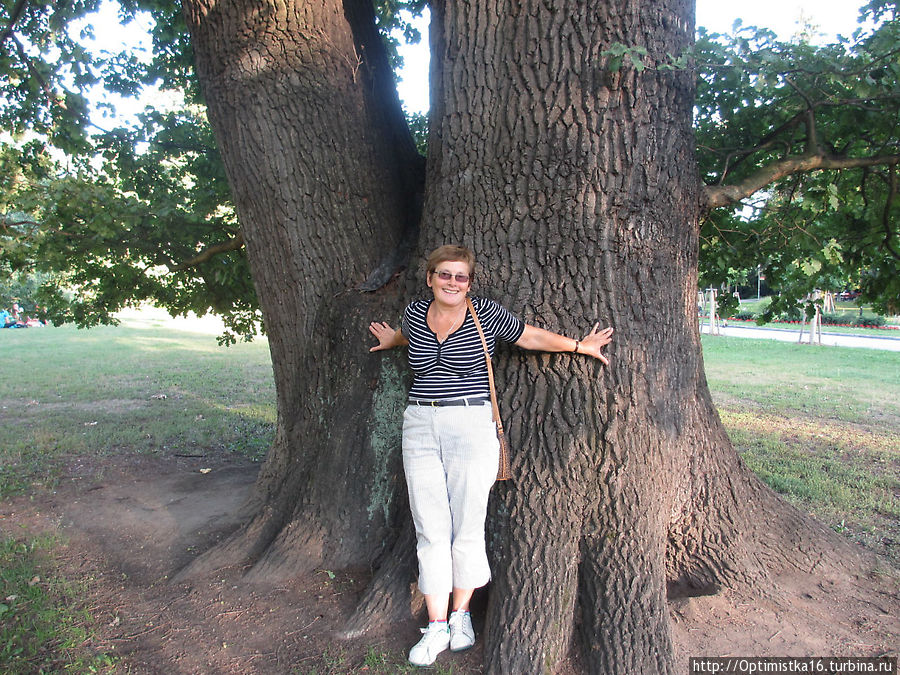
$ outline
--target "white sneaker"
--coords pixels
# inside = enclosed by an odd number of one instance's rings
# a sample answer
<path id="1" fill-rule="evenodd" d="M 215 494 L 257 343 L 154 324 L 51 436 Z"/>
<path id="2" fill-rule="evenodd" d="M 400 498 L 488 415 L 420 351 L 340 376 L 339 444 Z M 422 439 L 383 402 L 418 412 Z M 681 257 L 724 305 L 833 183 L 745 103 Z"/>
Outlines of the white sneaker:
<path id="1" fill-rule="evenodd" d="M 449 620 L 450 650 L 455 652 L 465 650 L 470 648 L 474 645 L 475 639 L 475 635 L 470 616 L 469 611 L 455 611 L 450 614 Z"/>
<path id="2" fill-rule="evenodd" d="M 408 659 L 411 664 L 418 666 L 429 666 L 433 664 L 437 656 L 448 648 L 450 644 L 450 635 L 447 622 L 431 622 L 427 628 L 420 629 L 423 635 L 419 642 L 411 649 Z"/>

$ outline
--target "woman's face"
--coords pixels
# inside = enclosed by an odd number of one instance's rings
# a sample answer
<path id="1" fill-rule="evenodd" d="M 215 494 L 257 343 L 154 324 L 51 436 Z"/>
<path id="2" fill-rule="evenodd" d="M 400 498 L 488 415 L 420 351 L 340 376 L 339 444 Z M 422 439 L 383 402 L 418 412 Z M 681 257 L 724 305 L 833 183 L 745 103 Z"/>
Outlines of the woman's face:
<path id="1" fill-rule="evenodd" d="M 436 301 L 441 304 L 451 306 L 456 306 L 465 304 L 466 295 L 470 287 L 471 280 L 468 264 L 463 261 L 445 261 L 437 264 L 435 271 L 427 277 L 427 286 L 432 289 Z"/>

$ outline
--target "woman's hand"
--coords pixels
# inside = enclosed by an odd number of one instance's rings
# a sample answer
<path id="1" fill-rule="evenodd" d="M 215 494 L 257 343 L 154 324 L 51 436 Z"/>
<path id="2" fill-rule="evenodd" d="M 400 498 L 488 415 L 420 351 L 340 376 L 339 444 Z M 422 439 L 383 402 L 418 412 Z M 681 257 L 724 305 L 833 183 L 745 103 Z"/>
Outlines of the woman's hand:
<path id="1" fill-rule="evenodd" d="M 599 321 L 588 334 L 579 341 L 578 352 L 591 356 L 600 360 L 608 366 L 609 361 L 601 352 L 602 348 L 611 342 L 613 330 L 612 328 L 606 328 L 601 330 Z"/>
<path id="2" fill-rule="evenodd" d="M 387 322 L 372 322 L 369 326 L 369 330 L 376 338 L 379 344 L 370 348 L 370 352 L 385 350 L 400 346 L 407 344 L 406 339 L 400 331 L 393 329 Z"/>
<path id="3" fill-rule="evenodd" d="M 530 350 L 550 352 L 575 352 L 596 358 L 608 365 L 609 361 L 601 352 L 602 348 L 610 342 L 613 329 L 609 328 L 601 330 L 598 322 L 591 331 L 582 339 L 578 340 L 555 333 L 527 324 L 522 334 L 515 344 L 521 348 Z"/>

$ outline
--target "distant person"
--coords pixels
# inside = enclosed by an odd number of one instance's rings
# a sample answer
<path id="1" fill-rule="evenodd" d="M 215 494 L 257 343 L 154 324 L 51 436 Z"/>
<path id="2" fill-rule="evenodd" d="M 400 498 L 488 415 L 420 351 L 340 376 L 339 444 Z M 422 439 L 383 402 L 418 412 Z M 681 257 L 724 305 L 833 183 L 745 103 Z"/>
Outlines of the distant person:
<path id="1" fill-rule="evenodd" d="M 12 314 L 6 309 L 2 309 L 0 312 L 0 328 L 7 328 L 12 327 L 16 324 Z"/>
<path id="2" fill-rule="evenodd" d="M 11 321 L 6 323 L 5 328 L 22 328 L 26 327 L 25 318 L 22 314 L 22 309 L 18 303 L 14 303 L 12 307 L 11 316 Z"/>

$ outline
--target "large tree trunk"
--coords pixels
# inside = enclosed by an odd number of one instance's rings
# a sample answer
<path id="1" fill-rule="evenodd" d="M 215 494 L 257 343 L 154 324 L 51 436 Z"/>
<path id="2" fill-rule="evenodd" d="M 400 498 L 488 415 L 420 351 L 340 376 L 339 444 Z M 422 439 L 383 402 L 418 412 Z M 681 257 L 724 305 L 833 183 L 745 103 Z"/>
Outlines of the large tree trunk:
<path id="1" fill-rule="evenodd" d="M 416 151 L 402 115 L 385 52 L 376 31 L 371 2 L 185 1 L 184 6 L 204 95 L 225 163 L 264 317 L 273 361 L 278 413 L 276 440 L 257 483 L 252 520 L 226 543 L 197 560 L 184 574 L 195 574 L 228 565 L 252 564 L 252 575 L 270 577 L 290 575 L 325 563 L 334 568 L 379 559 L 393 542 L 406 509 L 402 496 L 396 422 L 405 397 L 401 357 L 379 359 L 367 354 L 366 323 L 379 316 L 396 317 L 401 302 L 399 292 L 365 295 L 356 290 L 382 259 L 388 259 L 412 234 L 419 217 L 424 163 Z"/>
<path id="2" fill-rule="evenodd" d="M 481 258 L 480 288 L 531 323 L 574 336 L 585 333 L 596 320 L 616 329 L 609 369 L 582 357 L 504 352 L 497 364 L 504 413 L 515 450 L 514 482 L 497 487 L 489 521 L 494 573 L 484 649 L 489 673 L 550 672 L 578 639 L 591 673 L 668 673 L 673 661 L 667 601 L 670 594 L 713 592 L 721 585 L 751 584 L 775 569 L 822 565 L 841 547 L 834 535 L 815 527 L 761 486 L 733 452 L 712 404 L 704 378 L 694 305 L 700 189 L 690 127 L 694 77 L 690 72 L 611 67 L 605 51 L 615 43 L 646 47 L 650 66 L 693 42 L 693 4 L 688 0 L 610 2 L 558 0 L 552 6 L 533 0 L 433 1 L 432 125 L 419 253 L 448 241 L 469 244 Z M 418 167 L 399 124 L 395 96 L 379 85 L 387 75 L 365 0 L 257 2 L 185 1 L 200 75 L 235 197 L 271 344 L 279 412 L 277 440 L 258 484 L 255 516 L 230 541 L 198 560 L 192 573 L 227 564 L 253 563 L 251 574 L 273 577 L 317 565 L 375 564 L 379 571 L 346 632 L 358 635 L 377 616 L 395 616 L 407 606 L 413 542 L 402 526 L 405 510 L 397 424 L 404 397 L 401 355 L 371 357 L 365 346 L 368 319 L 394 319 L 411 284 L 398 283 L 367 297 L 353 290 L 383 253 L 398 247 L 416 217 Z"/>
<path id="3" fill-rule="evenodd" d="M 694 86 L 692 72 L 634 68 L 627 59 L 618 71 L 604 52 L 616 43 L 646 48 L 651 67 L 691 45 L 694 36 L 693 3 L 688 0 L 618 3 L 571 0 L 548 7 L 543 1 L 437 2 L 433 14 L 432 127 L 423 236 L 426 248 L 445 240 L 466 242 L 482 254 L 488 268 L 487 290 L 532 323 L 571 335 L 581 335 L 597 320 L 616 329 L 608 368 L 570 355 L 509 355 L 500 369 L 505 414 L 517 452 L 514 485 L 500 487 L 492 513 L 495 553 L 486 653 L 489 672 L 518 673 L 549 671 L 567 653 L 576 625 L 591 673 L 667 673 L 673 664 L 666 596 L 670 592 L 709 592 L 719 585 L 754 581 L 774 564 L 805 566 L 829 550 L 835 537 L 819 529 L 819 543 L 797 551 L 796 535 L 810 525 L 759 484 L 734 453 L 711 402 L 704 378 L 695 307 L 700 186 L 690 125 Z"/>
<path id="4" fill-rule="evenodd" d="M 591 672 L 666 672 L 672 655 L 666 603 L 666 533 L 675 494 L 672 478 L 685 470 L 680 440 L 690 427 L 701 370 L 696 328 L 692 317 L 699 185 L 693 159 L 690 119 L 693 86 L 690 73 L 608 69 L 610 59 L 602 53 L 616 42 L 647 47 L 652 57 L 682 51 L 692 40 L 693 23 L 688 2 L 628 3 L 569 2 L 552 12 L 541 2 L 481 3 L 478 15 L 464 3 L 448 3 L 436 15 L 435 101 L 444 123 L 434 131 L 441 152 L 429 166 L 425 236 L 466 240 L 490 260 L 490 285 L 505 292 L 500 299 L 530 322 L 571 335 L 583 334 L 596 321 L 615 327 L 610 369 L 576 356 L 512 355 L 501 370 L 503 406 L 518 453 L 513 487 L 501 487 L 493 518 L 509 518 L 496 540 L 495 580 L 488 619 L 487 665 L 491 672 L 542 672 L 566 656 L 578 617 Z"/>

